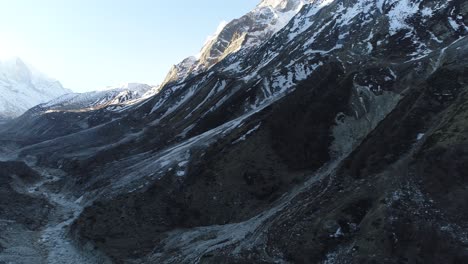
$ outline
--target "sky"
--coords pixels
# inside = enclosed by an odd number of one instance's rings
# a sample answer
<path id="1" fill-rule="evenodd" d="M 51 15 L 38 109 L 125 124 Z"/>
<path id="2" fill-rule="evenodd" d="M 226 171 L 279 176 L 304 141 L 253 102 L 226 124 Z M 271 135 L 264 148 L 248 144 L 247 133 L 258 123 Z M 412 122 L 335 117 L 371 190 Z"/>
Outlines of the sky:
<path id="1" fill-rule="evenodd" d="M 138 82 L 156 85 L 162 82 L 170 67 L 189 56 L 198 54 L 206 39 L 215 32 L 220 23 L 240 17 L 255 7 L 261 0 L 86 0 L 0 0 L 0 57 L 18 56 L 45 74 L 60 81 L 63 86 L 77 92 L 90 91 L 129 82 Z"/>

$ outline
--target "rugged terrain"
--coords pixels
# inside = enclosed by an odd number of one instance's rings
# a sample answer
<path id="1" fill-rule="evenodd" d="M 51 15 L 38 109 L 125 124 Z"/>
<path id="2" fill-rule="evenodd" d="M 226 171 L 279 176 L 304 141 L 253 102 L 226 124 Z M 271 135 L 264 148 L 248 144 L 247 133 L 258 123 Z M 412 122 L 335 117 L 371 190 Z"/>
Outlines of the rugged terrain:
<path id="1" fill-rule="evenodd" d="M 0 126 L 0 131 L 4 130 L 9 132 L 3 134 L 7 137 L 23 138 L 27 139 L 27 144 L 54 138 L 90 128 L 112 120 L 116 117 L 120 116 L 119 112 L 124 111 L 133 105 L 149 98 L 159 91 L 159 86 L 152 86 L 145 84 L 133 83 L 129 83 L 115 87 L 110 87 L 104 90 L 81 93 L 69 93 L 42 104 L 36 105 L 17 118 Z"/>
<path id="2" fill-rule="evenodd" d="M 286 1 L 262 1 L 256 10 L 296 11 L 283 29 L 259 36 L 255 45 L 237 36 L 250 34 L 251 23 L 234 27 L 218 36 L 236 41 L 237 49 L 223 49 L 222 55 L 209 65 L 184 68 L 182 76 L 172 70 L 159 93 L 117 111 L 105 108 L 80 110 L 80 127 L 70 111 L 55 111 L 20 117 L 29 119 L 23 126 L 7 124 L 0 131 L 0 159 L 9 161 L 0 167 L 5 194 L 19 204 L 0 203 L 0 209 L 5 212 L 5 227 L 13 232 L 0 232 L 0 261 L 9 262 L 12 256 L 30 256 L 45 263 L 462 263 L 468 262 L 468 220 L 465 213 L 468 208 L 468 122 L 468 74 L 467 3 L 462 0 L 382 0 L 378 1 L 356 0 Z M 42 204 L 29 209 L 20 206 L 32 199 Z M 23 241 L 30 241 L 27 255 L 20 246 Z M 185 65 L 202 63 L 189 58 Z M 22 263 L 30 263 L 27 258 L 17 258 Z M 30 124 L 40 124 L 41 130 Z M 13 213 L 11 208 L 22 208 Z"/>

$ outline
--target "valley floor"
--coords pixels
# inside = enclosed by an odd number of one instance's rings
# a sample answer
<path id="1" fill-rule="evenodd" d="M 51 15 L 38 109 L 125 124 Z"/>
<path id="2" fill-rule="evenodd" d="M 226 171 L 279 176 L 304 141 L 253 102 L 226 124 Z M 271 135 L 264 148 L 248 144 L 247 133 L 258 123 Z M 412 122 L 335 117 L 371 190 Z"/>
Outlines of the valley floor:
<path id="1" fill-rule="evenodd" d="M 44 199 L 51 206 L 47 205 L 49 213 L 43 220 L 46 224 L 36 230 L 30 230 L 23 225 L 13 220 L 5 219 L 0 219 L 0 240 L 1 244 L 4 249 L 0 251 L 0 263 L 13 263 L 17 264 L 46 263 L 52 264 L 67 263 L 73 264 L 92 263 L 111 263 L 93 250 L 93 248 L 76 244 L 69 236 L 67 231 L 69 226 L 79 215 L 84 207 L 80 204 L 81 199 L 72 196 L 61 192 L 61 180 L 67 176 L 62 171 L 53 169 L 41 168 L 33 168 L 37 171 L 40 172 L 42 179 L 36 183 L 28 185 L 12 183 L 13 187 L 17 192 L 31 197 L 35 199 Z M 27 217 L 37 217 L 22 208 L 16 208 Z"/>

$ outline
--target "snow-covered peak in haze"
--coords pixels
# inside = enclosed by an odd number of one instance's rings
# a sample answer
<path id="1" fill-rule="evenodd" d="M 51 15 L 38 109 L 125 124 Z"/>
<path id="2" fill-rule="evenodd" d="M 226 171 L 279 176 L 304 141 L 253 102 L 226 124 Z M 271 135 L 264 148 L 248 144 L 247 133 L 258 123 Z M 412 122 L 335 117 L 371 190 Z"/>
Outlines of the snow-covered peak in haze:
<path id="1" fill-rule="evenodd" d="M 24 81 L 29 82 L 35 79 L 42 79 L 47 80 L 45 79 L 52 80 L 43 74 L 38 71 L 18 57 L 9 57 L 0 60 L 0 71 L 3 76 L 15 81 Z"/>
<path id="2" fill-rule="evenodd" d="M 57 97 L 71 92 L 70 90 L 63 88 L 60 82 L 48 77 L 33 67 L 24 62 L 21 58 L 16 57 L 12 57 L 0 61 L 0 119 L 17 117 L 34 106 L 48 101 Z"/>
<path id="3" fill-rule="evenodd" d="M 48 102 L 44 104 L 40 105 L 41 111 L 86 111 L 100 109 L 113 106 L 111 110 L 136 103 L 157 93 L 159 86 L 152 86 L 147 84 L 135 83 L 127 83 L 115 86 L 109 86 L 101 90 L 83 93 L 73 93 L 64 95 Z"/>
<path id="4" fill-rule="evenodd" d="M 147 84 L 139 83 L 121 83 L 123 84 L 108 86 L 104 88 L 99 89 L 96 91 L 106 91 L 120 89 L 137 91 L 141 91 L 146 92 L 151 86 Z"/>

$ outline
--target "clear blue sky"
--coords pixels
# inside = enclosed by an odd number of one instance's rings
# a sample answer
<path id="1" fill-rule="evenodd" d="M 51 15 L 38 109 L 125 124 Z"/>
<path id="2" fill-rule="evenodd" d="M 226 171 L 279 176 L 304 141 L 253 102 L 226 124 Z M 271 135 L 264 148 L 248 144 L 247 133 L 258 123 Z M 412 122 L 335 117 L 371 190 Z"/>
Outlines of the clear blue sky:
<path id="1" fill-rule="evenodd" d="M 84 0 L 0 0 L 0 55 L 17 55 L 48 75 L 62 82 L 65 87 L 81 92 L 126 82 L 140 82 L 156 84 L 162 81 L 170 66 L 188 56 L 197 54 L 208 36 L 213 34 L 221 21 L 229 21 L 242 15 L 254 8 L 261 0 Z"/>

